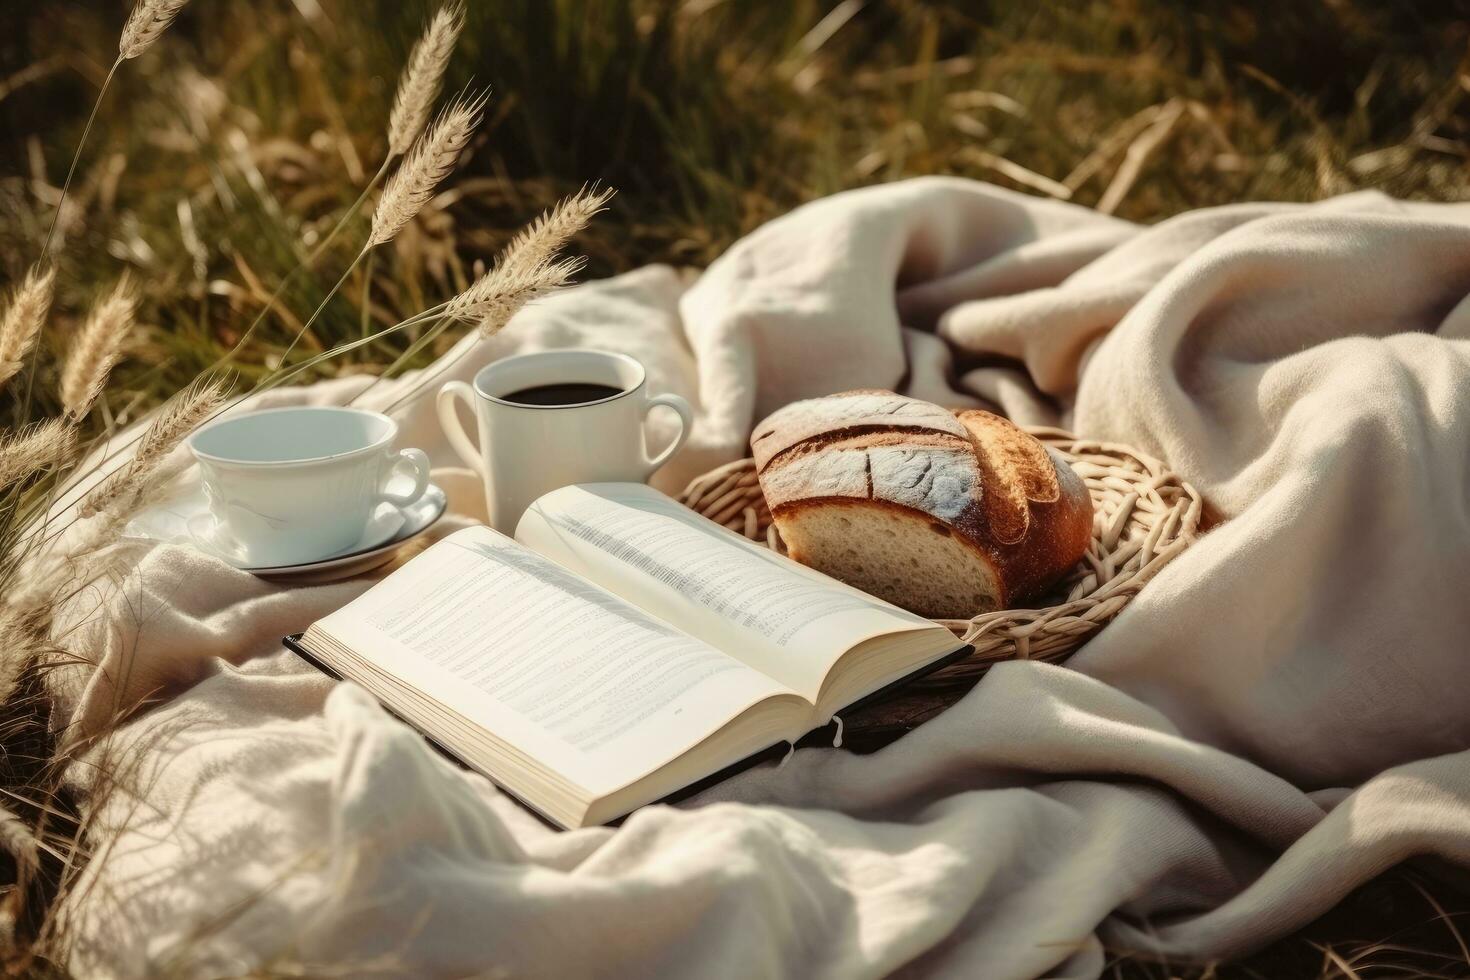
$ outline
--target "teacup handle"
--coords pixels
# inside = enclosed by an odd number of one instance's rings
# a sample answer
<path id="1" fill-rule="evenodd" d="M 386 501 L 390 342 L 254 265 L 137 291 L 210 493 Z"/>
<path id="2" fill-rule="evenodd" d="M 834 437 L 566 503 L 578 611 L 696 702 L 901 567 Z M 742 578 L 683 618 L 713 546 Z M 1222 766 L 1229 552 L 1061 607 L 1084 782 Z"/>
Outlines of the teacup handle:
<path id="1" fill-rule="evenodd" d="M 476 405 L 474 390 L 463 381 L 451 381 L 442 386 L 437 396 L 437 411 L 441 425 L 449 442 L 469 467 L 484 476 L 485 466 L 477 445 L 466 433 L 460 421 L 455 404 L 456 399 L 462 400 L 471 412 L 471 418 L 475 417 Z"/>
<path id="2" fill-rule="evenodd" d="M 647 478 L 660 468 L 671 456 L 681 448 L 686 441 L 693 427 L 693 413 L 690 405 L 685 399 L 675 394 L 660 394 L 649 399 L 644 410 L 645 419 L 654 407 L 663 406 L 674 410 L 680 418 L 680 429 L 673 441 L 654 458 L 647 460 Z"/>
<path id="3" fill-rule="evenodd" d="M 389 491 L 385 487 L 380 490 L 378 497 L 379 501 L 389 503 L 401 508 L 409 505 L 421 498 L 429 486 L 430 462 L 424 451 L 414 448 L 408 448 L 398 452 L 388 471 L 388 480 L 392 479 L 406 464 L 413 468 L 415 482 L 412 490 L 402 494 Z"/>

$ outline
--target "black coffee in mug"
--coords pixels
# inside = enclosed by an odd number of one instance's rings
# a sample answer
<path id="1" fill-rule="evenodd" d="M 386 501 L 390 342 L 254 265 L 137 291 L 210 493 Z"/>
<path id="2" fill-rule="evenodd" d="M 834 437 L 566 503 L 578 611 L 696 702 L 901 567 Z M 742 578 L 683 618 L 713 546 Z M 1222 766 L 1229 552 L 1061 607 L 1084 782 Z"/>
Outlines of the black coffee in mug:
<path id="1" fill-rule="evenodd" d="M 623 389 L 596 383 L 554 383 L 529 387 L 501 396 L 504 401 L 530 406 L 569 406 L 599 401 L 622 393 Z"/>
<path id="2" fill-rule="evenodd" d="M 472 383 L 451 380 L 440 389 L 436 409 L 451 447 L 482 477 L 490 526 L 510 535 L 531 504 L 551 491 L 579 483 L 644 482 L 682 445 L 694 422 L 692 407 L 682 398 L 668 393 L 650 394 L 643 365 L 625 354 L 587 349 L 561 349 L 512 356 L 492 362 L 477 373 Z M 679 436 L 655 454 L 650 452 L 644 422 L 654 409 L 678 414 Z M 478 431 L 475 437 L 466 432 L 457 407 L 461 403 L 473 410 Z"/>

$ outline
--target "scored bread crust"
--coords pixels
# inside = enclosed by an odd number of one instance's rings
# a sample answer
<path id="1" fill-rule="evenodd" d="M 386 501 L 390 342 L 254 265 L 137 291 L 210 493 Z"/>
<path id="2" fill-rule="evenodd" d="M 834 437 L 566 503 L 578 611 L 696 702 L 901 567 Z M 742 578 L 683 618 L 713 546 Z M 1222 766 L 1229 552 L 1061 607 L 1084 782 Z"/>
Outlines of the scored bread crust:
<path id="1" fill-rule="evenodd" d="M 862 433 L 907 432 L 948 436 L 958 441 L 967 440 L 967 431 L 954 414 L 938 406 L 880 389 L 856 389 L 823 397 L 790 403 L 771 415 L 754 430 L 751 443 L 757 471 L 765 470 L 774 458 L 810 440 L 829 440 L 833 435 L 854 436 Z"/>
<path id="2" fill-rule="evenodd" d="M 1064 459 L 1007 420 L 977 409 L 952 413 L 933 404 L 870 388 L 794 403 L 770 415 L 755 431 L 751 445 L 763 494 L 792 557 L 907 608 L 935 618 L 965 618 L 990 609 L 1007 607 L 1038 594 L 1067 571 L 1084 554 L 1091 536 L 1092 503 L 1085 486 Z"/>
<path id="3" fill-rule="evenodd" d="M 1010 595 L 1015 599 L 1033 598 L 1067 572 L 1086 552 L 1091 540 L 1095 509 L 1085 484 L 1062 455 L 1004 418 L 982 410 L 967 410 L 956 413 L 974 439 L 983 475 L 984 493 L 982 506 L 996 559 L 1002 566 Z"/>

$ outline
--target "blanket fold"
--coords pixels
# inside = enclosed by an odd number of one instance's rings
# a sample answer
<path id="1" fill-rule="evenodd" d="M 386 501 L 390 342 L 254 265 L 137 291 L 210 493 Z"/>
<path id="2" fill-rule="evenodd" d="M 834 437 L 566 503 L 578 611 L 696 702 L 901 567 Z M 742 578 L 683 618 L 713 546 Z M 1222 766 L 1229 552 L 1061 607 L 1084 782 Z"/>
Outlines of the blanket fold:
<path id="1" fill-rule="evenodd" d="M 484 515 L 475 479 L 454 465 L 433 418 L 432 391 L 510 352 L 568 345 L 622 349 L 648 364 L 652 386 L 690 398 L 698 418 L 691 443 L 655 482 L 666 490 L 743 453 L 752 423 L 786 401 L 858 386 L 896 387 L 943 404 L 988 404 L 1025 423 L 1057 424 L 1157 454 L 1196 485 L 1225 520 L 1171 564 L 1065 666 L 1006 662 L 946 713 L 874 756 L 805 749 L 780 768 L 758 767 L 678 808 L 646 807 L 619 828 L 553 833 L 479 777 L 455 770 L 352 685 L 334 685 L 278 648 L 278 639 L 360 594 L 367 582 L 278 589 L 174 546 L 143 547 L 108 627 L 92 633 L 107 660 L 69 707 L 78 726 L 99 728 L 113 709 L 155 689 L 169 696 L 93 750 L 77 781 L 103 763 L 119 774 L 114 791 L 90 801 L 95 854 L 65 911 L 79 974 L 143 976 L 169 963 L 201 975 L 287 962 L 419 975 L 881 977 L 902 968 L 921 976 L 1098 977 L 1117 950 L 1201 960 L 1244 953 L 1304 924 L 1372 876 L 1413 855 L 1470 863 L 1470 694 L 1463 682 L 1470 547 L 1470 206 L 1410 204 L 1362 193 L 1307 206 L 1248 204 L 1186 214 L 1149 228 L 960 179 L 928 178 L 841 194 L 800 208 L 740 241 L 696 280 L 658 266 L 570 290 L 524 312 L 496 339 L 465 342 L 421 374 L 376 387 L 366 401 L 402 419 L 405 442 L 429 451 L 453 509 L 440 535 Z M 344 401 L 368 382 L 351 379 L 270 395 L 261 404 Z M 670 436 L 656 414 L 650 441 Z"/>

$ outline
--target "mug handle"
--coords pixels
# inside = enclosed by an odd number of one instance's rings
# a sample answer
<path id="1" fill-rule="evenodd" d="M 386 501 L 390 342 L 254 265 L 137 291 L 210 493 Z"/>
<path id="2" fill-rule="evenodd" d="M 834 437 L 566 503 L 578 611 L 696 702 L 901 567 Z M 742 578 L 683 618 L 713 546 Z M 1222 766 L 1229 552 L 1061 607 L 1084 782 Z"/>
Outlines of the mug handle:
<path id="1" fill-rule="evenodd" d="M 414 448 L 399 450 L 388 471 L 388 480 L 392 479 L 406 463 L 414 470 L 414 487 L 407 493 L 394 493 L 386 489 L 386 481 L 378 496 L 379 502 L 386 502 L 401 508 L 409 506 L 423 496 L 429 486 L 430 462 L 427 455 L 421 450 Z"/>
<path id="2" fill-rule="evenodd" d="M 466 433 L 460 421 L 455 404 L 455 398 L 462 400 L 470 410 L 473 418 L 476 410 L 474 390 L 463 381 L 451 381 L 442 386 L 437 396 L 436 407 L 441 425 L 449 442 L 469 467 L 484 476 L 484 464 L 477 446 Z"/>
<path id="3" fill-rule="evenodd" d="M 674 440 L 654 458 L 646 460 L 647 470 L 645 479 L 652 476 L 671 456 L 681 448 L 686 441 L 693 427 L 694 421 L 691 407 L 685 399 L 675 394 L 660 394 L 649 399 L 644 410 L 645 418 L 656 407 L 663 406 L 674 410 L 680 418 L 680 429 Z"/>

